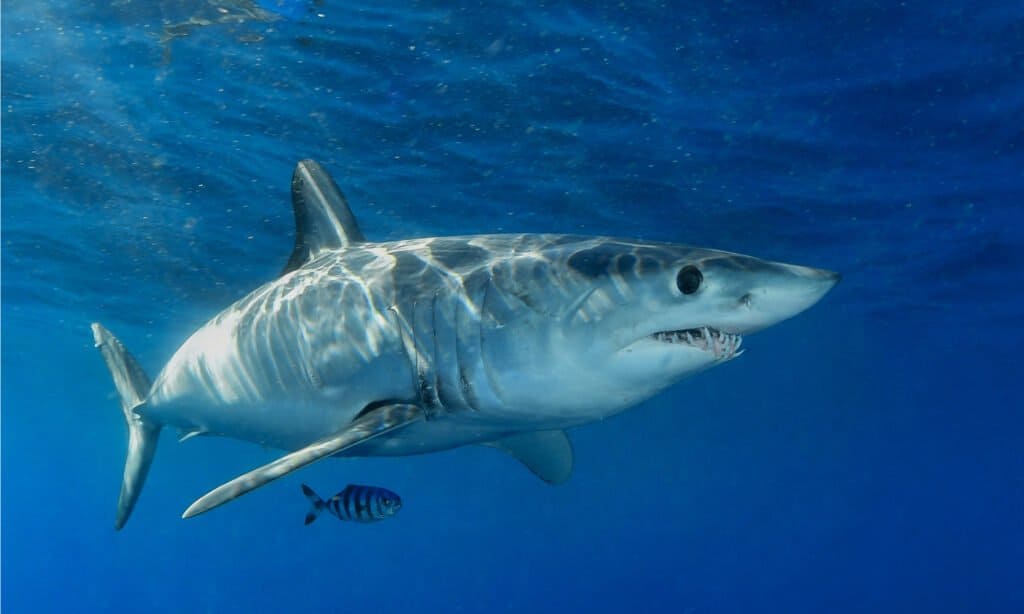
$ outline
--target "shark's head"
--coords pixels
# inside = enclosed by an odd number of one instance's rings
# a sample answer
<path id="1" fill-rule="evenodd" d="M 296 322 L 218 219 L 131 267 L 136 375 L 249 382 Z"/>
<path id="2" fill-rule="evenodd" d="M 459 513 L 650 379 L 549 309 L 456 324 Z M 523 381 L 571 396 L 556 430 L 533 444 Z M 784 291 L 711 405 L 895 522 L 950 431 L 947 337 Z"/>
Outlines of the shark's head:
<path id="1" fill-rule="evenodd" d="M 588 331 L 603 339 L 604 355 L 612 371 L 641 385 L 648 381 L 656 387 L 739 356 L 744 335 L 755 332 L 798 314 L 820 300 L 839 280 L 838 274 L 823 270 L 766 261 L 747 256 L 709 250 L 660 246 L 656 248 L 634 248 L 635 254 L 624 254 L 616 258 L 616 270 L 594 275 L 595 291 L 609 299 L 604 309 L 598 307 Z M 598 248 L 599 253 L 609 248 L 620 249 L 624 246 L 609 245 Z M 622 267 L 623 261 L 633 267 Z"/>
<path id="2" fill-rule="evenodd" d="M 509 353 L 518 357 L 503 391 L 506 396 L 517 397 L 517 390 L 543 388 L 551 393 L 551 409 L 566 415 L 609 414 L 643 400 L 684 377 L 738 357 L 743 337 L 800 313 L 821 299 L 839 281 L 839 275 L 830 271 L 765 261 L 744 255 L 673 245 L 593 239 L 549 250 L 542 259 L 550 264 L 547 290 L 520 274 L 516 285 L 522 297 L 547 317 L 533 319 L 529 325 L 538 332 L 546 328 L 540 348 L 524 330 L 510 334 L 505 350 L 519 344 L 521 350 Z"/>

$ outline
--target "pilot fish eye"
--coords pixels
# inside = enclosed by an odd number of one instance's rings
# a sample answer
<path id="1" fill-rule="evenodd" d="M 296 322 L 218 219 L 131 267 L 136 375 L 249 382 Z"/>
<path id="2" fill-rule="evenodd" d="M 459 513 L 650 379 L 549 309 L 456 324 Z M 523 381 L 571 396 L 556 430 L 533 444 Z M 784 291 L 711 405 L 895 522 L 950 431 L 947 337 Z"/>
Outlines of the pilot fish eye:
<path id="1" fill-rule="evenodd" d="M 676 281 L 678 289 L 684 294 L 688 295 L 692 294 L 698 290 L 703 280 L 703 275 L 695 266 L 689 265 L 682 268 L 677 275 Z"/>

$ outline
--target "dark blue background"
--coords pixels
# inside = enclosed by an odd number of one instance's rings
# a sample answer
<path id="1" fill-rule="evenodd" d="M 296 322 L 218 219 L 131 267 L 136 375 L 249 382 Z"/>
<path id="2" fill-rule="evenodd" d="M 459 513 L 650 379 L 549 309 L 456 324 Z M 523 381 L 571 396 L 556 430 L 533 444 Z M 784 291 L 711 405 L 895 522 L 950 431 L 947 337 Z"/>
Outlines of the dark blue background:
<path id="1" fill-rule="evenodd" d="M 815 2 L 492 4 L 237 2 L 188 1 L 91 3 L 13 1 L 3 3 L 2 605 L 5 611 L 744 611 L 1018 611 L 1024 608 L 1024 422 L 1020 395 L 1024 249 L 1024 9 L 1015 2 Z M 699 244 L 842 271 L 844 283 L 806 315 L 750 338 L 743 359 L 703 374 L 614 419 L 574 430 L 578 469 L 568 485 L 550 488 L 493 450 L 468 448 L 426 457 L 327 461 L 193 521 L 178 516 L 197 495 L 277 454 L 229 440 L 163 441 L 137 511 L 123 532 L 111 529 L 124 452 L 124 429 L 110 379 L 92 345 L 87 323 L 102 320 L 154 373 L 194 327 L 281 269 L 293 243 L 287 183 L 296 160 L 320 159 L 346 191 L 367 236 L 383 239 L 458 233 L 532 231 L 622 235 Z M 324 521 L 304 528 L 301 480 L 328 492 L 354 480 L 393 488 L 407 501 L 397 520 L 366 527 Z"/>

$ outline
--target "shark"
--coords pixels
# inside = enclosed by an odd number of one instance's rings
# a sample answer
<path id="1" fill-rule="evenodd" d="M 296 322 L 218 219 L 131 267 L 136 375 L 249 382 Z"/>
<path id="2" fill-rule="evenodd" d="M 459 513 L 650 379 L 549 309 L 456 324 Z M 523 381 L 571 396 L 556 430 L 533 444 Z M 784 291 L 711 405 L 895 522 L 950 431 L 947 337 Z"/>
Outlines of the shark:
<path id="1" fill-rule="evenodd" d="M 841 278 L 833 271 L 768 261 L 731 252 L 660 242 L 555 234 L 503 234 L 424 238 L 377 242 L 366 239 L 340 189 L 324 168 L 310 159 L 295 167 L 291 187 L 295 226 L 295 246 L 281 274 L 220 312 L 182 343 L 153 381 L 114 335 L 98 323 L 92 324 L 93 337 L 112 376 L 129 436 L 115 526 L 122 529 L 137 503 L 164 427 L 177 428 L 183 440 L 201 436 L 230 437 L 285 451 L 281 457 L 213 488 L 185 510 L 183 518 L 194 517 L 321 459 L 334 456 L 407 456 L 481 444 L 510 454 L 547 483 L 565 483 L 574 469 L 573 449 L 566 430 L 612 416 L 642 402 L 684 378 L 741 356 L 744 336 L 790 318 L 818 302 Z"/>

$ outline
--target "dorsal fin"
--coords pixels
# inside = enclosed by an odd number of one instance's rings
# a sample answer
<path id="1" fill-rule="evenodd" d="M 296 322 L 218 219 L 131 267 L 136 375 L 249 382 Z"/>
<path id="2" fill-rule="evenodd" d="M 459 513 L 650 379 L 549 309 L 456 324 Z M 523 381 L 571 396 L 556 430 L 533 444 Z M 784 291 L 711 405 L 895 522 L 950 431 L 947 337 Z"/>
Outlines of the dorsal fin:
<path id="1" fill-rule="evenodd" d="M 298 162 L 292 178 L 292 198 L 296 228 L 295 248 L 282 274 L 290 272 L 300 267 L 321 251 L 327 249 L 336 249 L 365 240 L 343 194 L 330 176 L 317 162 L 308 159 Z"/>

